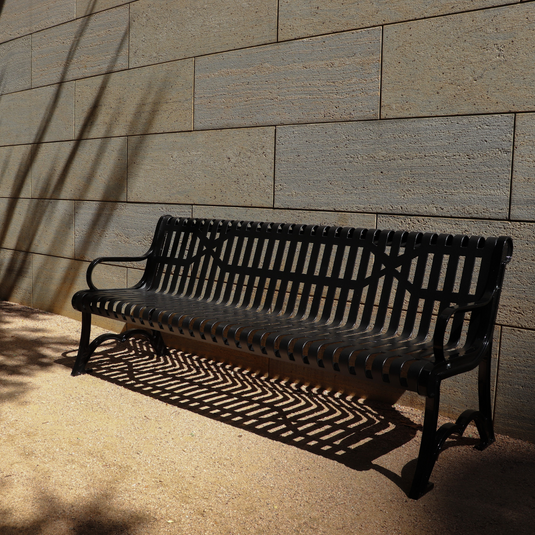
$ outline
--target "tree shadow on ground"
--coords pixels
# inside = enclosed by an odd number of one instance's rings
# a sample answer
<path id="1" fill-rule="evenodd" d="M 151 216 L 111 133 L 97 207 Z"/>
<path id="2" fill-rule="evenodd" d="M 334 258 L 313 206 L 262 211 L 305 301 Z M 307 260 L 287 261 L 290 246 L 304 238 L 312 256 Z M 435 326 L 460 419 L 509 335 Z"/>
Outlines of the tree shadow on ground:
<path id="1" fill-rule="evenodd" d="M 341 463 L 355 470 L 377 470 L 407 493 L 410 486 L 412 474 L 399 475 L 378 465 L 374 461 L 409 442 L 416 434 L 418 426 L 390 406 L 382 403 L 361 400 L 329 391 L 320 390 L 304 384 L 275 378 L 228 364 L 170 349 L 167 355 L 159 358 L 145 341 L 134 339 L 122 344 L 104 345 L 93 355 L 91 362 L 93 376 L 164 402 L 279 442 L 284 443 Z M 72 368 L 74 352 L 65 352 L 58 363 Z"/>
<path id="2" fill-rule="evenodd" d="M 112 497 L 108 492 L 103 492 L 82 504 L 63 503 L 52 495 L 45 493 L 40 488 L 35 511 L 32 515 L 33 519 L 26 522 L 10 518 L 8 510 L 0 508 L 0 534 L 5 535 L 54 535 L 70 533 L 77 535 L 128 535 L 135 529 L 149 523 L 150 519 L 139 514 L 115 509 L 110 507 L 110 501 Z"/>
<path id="3" fill-rule="evenodd" d="M 72 342 L 60 334 L 50 337 L 50 331 L 44 319 L 53 318 L 52 314 L 16 304 L 7 302 L 0 302 L 0 402 L 17 398 L 22 395 L 29 387 L 26 379 L 54 365 L 54 359 L 52 355 L 60 353 L 72 346 Z"/>
<path id="4" fill-rule="evenodd" d="M 63 501 L 49 491 L 47 481 L 32 481 L 34 501 L 31 505 L 31 517 L 25 518 L 19 514 L 16 504 L 7 503 L 6 496 L 10 486 L 21 484 L 11 466 L 5 461 L 0 463 L 0 535 L 56 535 L 70 533 L 77 535 L 110 535 L 129 534 L 154 520 L 134 512 L 113 506 L 113 489 L 96 490 L 84 500 Z M 32 386 L 30 378 L 53 367 L 58 355 L 73 347 L 73 337 L 66 336 L 63 329 L 51 329 L 50 322 L 57 322 L 59 317 L 53 314 L 9 302 L 0 302 L 0 410 L 4 401 L 24 401 L 24 396 Z M 0 422 L 0 442 L 4 433 L 3 425 L 7 425 L 2 415 Z"/>

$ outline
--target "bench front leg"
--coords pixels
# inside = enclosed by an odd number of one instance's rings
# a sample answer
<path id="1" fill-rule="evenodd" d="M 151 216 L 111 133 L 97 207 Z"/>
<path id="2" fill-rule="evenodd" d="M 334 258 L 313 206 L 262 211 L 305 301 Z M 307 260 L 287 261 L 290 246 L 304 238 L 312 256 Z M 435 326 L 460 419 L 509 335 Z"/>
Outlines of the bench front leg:
<path id="1" fill-rule="evenodd" d="M 434 465 L 440 451 L 440 447 L 437 443 L 437 430 L 439 409 L 440 393 L 438 388 L 435 397 L 426 397 L 425 413 L 423 429 L 416 469 L 413 479 L 412 486 L 409 493 L 409 497 L 416 500 L 432 489 L 433 485 L 429 481 Z"/>
<path id="2" fill-rule="evenodd" d="M 89 345 L 91 330 L 91 313 L 87 312 L 82 312 L 82 325 L 78 353 L 71 374 L 73 376 L 77 376 L 85 373 L 85 366 L 90 356 Z"/>
<path id="3" fill-rule="evenodd" d="M 91 313 L 83 313 L 82 320 L 82 327 L 80 343 L 78 353 L 71 375 L 76 376 L 86 373 L 86 365 L 96 349 L 103 343 L 111 340 L 122 343 L 133 337 L 144 337 L 149 341 L 156 355 L 160 357 L 167 353 L 167 347 L 160 332 L 156 330 L 149 331 L 144 329 L 131 329 L 119 334 L 111 333 L 106 333 L 98 336 L 89 344 L 91 325 Z"/>
<path id="4" fill-rule="evenodd" d="M 429 481 L 434 465 L 447 439 L 453 434 L 462 436 L 468 425 L 473 421 L 476 425 L 480 437 L 480 441 L 476 448 L 480 450 L 484 449 L 495 441 L 492 412 L 491 397 L 491 360 L 492 348 L 490 344 L 488 350 L 479 365 L 478 387 L 479 401 L 479 410 L 465 410 L 458 418 L 454 424 L 450 422 L 443 425 L 437 431 L 439 409 L 440 389 L 436 388 L 436 396 L 426 398 L 425 417 L 419 455 L 411 489 L 409 494 L 410 498 L 417 499 L 433 487 Z"/>

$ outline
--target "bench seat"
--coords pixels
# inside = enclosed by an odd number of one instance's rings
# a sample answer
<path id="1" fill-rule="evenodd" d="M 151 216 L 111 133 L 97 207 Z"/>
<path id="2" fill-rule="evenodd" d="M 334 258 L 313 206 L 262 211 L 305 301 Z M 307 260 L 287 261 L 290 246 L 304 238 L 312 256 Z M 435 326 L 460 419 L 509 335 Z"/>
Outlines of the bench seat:
<path id="1" fill-rule="evenodd" d="M 145 290 L 101 290 L 84 294 L 89 303 L 84 307 L 83 298 L 81 308 L 87 308 L 94 314 L 101 315 L 151 328 L 156 324 L 159 330 L 199 338 L 206 342 L 230 346 L 237 350 L 245 350 L 277 358 L 380 381 L 425 395 L 429 374 L 433 368 L 434 360 L 433 341 L 429 339 L 410 338 L 380 331 L 369 330 L 360 332 L 345 326 L 312 325 L 307 321 L 278 316 L 271 314 L 183 297 L 164 295 Z"/>

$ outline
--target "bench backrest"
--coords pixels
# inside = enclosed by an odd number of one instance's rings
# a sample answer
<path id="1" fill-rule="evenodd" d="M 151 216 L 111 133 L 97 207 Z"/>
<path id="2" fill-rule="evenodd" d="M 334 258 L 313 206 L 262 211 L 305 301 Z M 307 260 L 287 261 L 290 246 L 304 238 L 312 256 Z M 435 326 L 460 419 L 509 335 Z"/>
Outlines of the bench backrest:
<path id="1" fill-rule="evenodd" d="M 152 245 L 153 253 L 148 262 L 142 283 L 153 290 L 300 318 L 361 329 L 379 329 L 427 337 L 434 316 L 444 308 L 453 304 L 465 304 L 479 299 L 484 293 L 501 287 L 505 266 L 512 253 L 512 240 L 506 237 L 494 238 L 399 231 L 389 231 L 308 225 L 198 220 L 165 216 L 159 221 Z"/>

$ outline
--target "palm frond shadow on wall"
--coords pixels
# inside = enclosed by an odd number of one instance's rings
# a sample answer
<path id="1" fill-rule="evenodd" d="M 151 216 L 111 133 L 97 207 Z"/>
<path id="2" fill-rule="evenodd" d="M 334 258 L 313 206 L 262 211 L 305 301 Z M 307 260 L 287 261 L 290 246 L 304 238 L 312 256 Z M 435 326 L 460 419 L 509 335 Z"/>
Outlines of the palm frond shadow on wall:
<path id="1" fill-rule="evenodd" d="M 70 45 L 63 67 L 45 108 L 39 111 L 40 117 L 34 137 L 29 145 L 29 156 L 21 160 L 0 218 L 0 247 L 12 251 L 0 274 L 0 299 L 9 300 L 16 294 L 17 289 L 27 273 L 32 270 L 32 253 L 38 253 L 42 272 L 55 271 L 56 265 L 47 260 L 47 253 L 52 258 L 58 257 L 58 253 L 44 251 L 40 238 L 42 230 L 47 227 L 49 213 L 43 207 L 48 200 L 59 200 L 70 197 L 64 194 L 75 162 L 79 156 L 83 143 L 95 137 L 92 132 L 94 125 L 104 121 L 107 125 L 106 132 L 98 134 L 99 154 L 104 154 L 108 148 L 111 137 L 118 137 L 112 130 L 112 123 L 124 112 L 119 102 L 109 117 L 100 105 L 107 96 L 112 77 L 115 73 L 118 59 L 128 45 L 128 29 L 125 30 L 101 77 L 86 115 L 80 118 L 80 124 L 76 125 L 76 136 L 72 141 L 68 154 L 51 166 L 46 183 L 35 199 L 21 198 L 22 192 L 30 184 L 33 166 L 48 139 L 47 135 L 58 112 L 58 108 L 68 86 L 72 81 L 71 69 L 87 32 L 91 17 L 83 17 L 79 22 L 77 32 Z M 82 255 L 94 244 L 95 236 L 91 229 L 98 227 L 101 232 L 111 227 L 114 213 L 119 203 L 102 202 L 95 210 L 83 233 L 77 236 L 74 257 L 64 258 L 71 263 L 62 273 L 57 283 L 55 310 L 61 310 L 74 292 L 81 260 L 88 260 Z M 138 112 L 158 108 L 167 80 L 161 80 L 159 84 L 154 82 L 135 95 L 136 103 L 129 124 L 125 126 L 126 132 L 147 133 L 152 131 L 155 114 Z M 116 181 L 123 171 L 121 161 L 108 169 L 108 177 L 99 199 L 88 195 L 92 177 L 96 172 L 98 165 L 97 158 L 89 168 L 85 169 L 85 179 L 76 200 L 98 202 L 109 200 L 117 187 Z M 64 243 L 69 237 L 65 236 L 65 230 L 72 222 L 72 214 L 66 213 L 64 220 L 52 231 L 47 229 L 48 239 L 51 244 Z M 139 157 L 143 153 L 145 137 L 141 136 L 131 143 L 126 158 Z M 39 294 L 47 290 L 34 285 L 32 289 L 32 305 Z M 93 11 L 96 0 L 92 0 L 88 8 L 88 14 Z M 0 15 L 5 1 L 0 0 Z"/>

